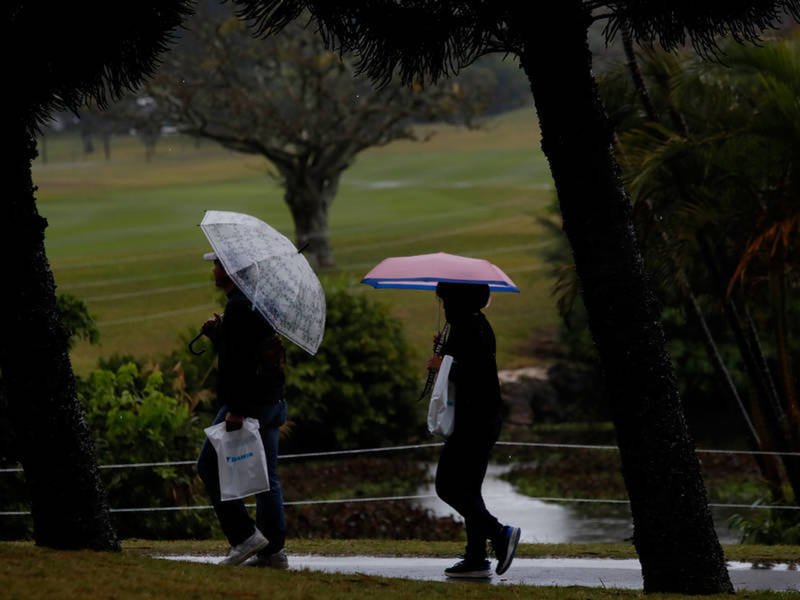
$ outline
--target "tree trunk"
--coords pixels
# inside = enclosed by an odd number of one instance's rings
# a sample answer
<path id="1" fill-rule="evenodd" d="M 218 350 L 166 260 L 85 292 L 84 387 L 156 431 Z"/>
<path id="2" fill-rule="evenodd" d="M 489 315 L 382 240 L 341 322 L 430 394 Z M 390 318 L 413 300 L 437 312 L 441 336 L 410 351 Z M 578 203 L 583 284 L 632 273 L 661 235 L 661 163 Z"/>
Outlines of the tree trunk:
<path id="1" fill-rule="evenodd" d="M 296 246 L 309 258 L 312 265 L 322 268 L 331 268 L 336 265 L 329 239 L 328 212 L 337 191 L 340 173 L 325 177 L 315 177 L 292 171 L 284 174 L 286 188 L 285 200 L 290 209 L 294 221 Z"/>
<path id="2" fill-rule="evenodd" d="M 645 111 L 648 120 L 658 122 L 658 116 L 646 85 L 645 86 L 644 78 L 636 58 L 633 41 L 629 25 L 623 22 L 622 29 L 622 34 L 623 46 L 626 57 L 626 66 L 629 72 L 640 102 Z"/>
<path id="3" fill-rule="evenodd" d="M 26 119 L 15 117 L 8 122 L 16 124 L 9 146 L 21 149 L 13 155 L 12 175 L 5 199 L 0 246 L 4 258 L 4 292 L 0 296 L 0 312 L 3 316 L 3 334 L 0 349 L 0 367 L 8 404 L 8 416 L 16 441 L 17 456 L 23 467 L 30 497 L 35 540 L 38 545 L 60 548 L 87 548 L 101 550 L 119 550 L 119 544 L 111 524 L 104 492 L 99 480 L 92 438 L 85 422 L 83 410 L 76 396 L 75 382 L 68 354 L 68 336 L 56 307 L 55 286 L 44 248 L 45 219 L 39 216 L 35 203 L 30 163 L 36 155 L 35 140 L 25 126 Z"/>
<path id="4" fill-rule="evenodd" d="M 733 592 L 711 516 L 698 460 L 685 423 L 654 296 L 647 281 L 642 256 L 634 234 L 630 207 L 612 151 L 612 130 L 601 103 L 591 69 L 591 56 L 587 41 L 588 16 L 577 0 L 552 3 L 552 12 L 538 21 L 547 25 L 527 37 L 521 63 L 530 80 L 542 134 L 542 146 L 550 165 L 559 197 L 564 227 L 572 248 L 590 326 L 608 384 L 626 486 L 629 494 L 634 525 L 634 541 L 642 566 L 644 591 L 698 594 Z"/>
<path id="5" fill-rule="evenodd" d="M 104 156 L 106 161 L 111 161 L 111 133 L 105 132 L 102 137 L 104 152 Z"/>

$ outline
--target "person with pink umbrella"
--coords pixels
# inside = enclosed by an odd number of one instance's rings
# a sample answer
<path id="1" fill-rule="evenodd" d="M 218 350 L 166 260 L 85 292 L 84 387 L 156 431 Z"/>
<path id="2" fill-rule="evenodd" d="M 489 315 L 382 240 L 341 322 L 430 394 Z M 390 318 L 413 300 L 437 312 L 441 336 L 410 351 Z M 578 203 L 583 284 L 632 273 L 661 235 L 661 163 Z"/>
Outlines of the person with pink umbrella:
<path id="1" fill-rule="evenodd" d="M 454 357 L 449 376 L 455 387 L 456 400 L 454 430 L 446 440 L 438 462 L 435 482 L 437 495 L 462 515 L 466 525 L 467 543 L 464 559 L 444 571 L 448 577 L 479 578 L 491 576 L 486 551 L 486 540 L 490 541 L 497 558 L 496 572 L 501 575 L 508 569 L 514 556 L 521 532 L 519 528 L 501 524 L 486 508 L 481 491 L 491 451 L 500 434 L 502 422 L 502 407 L 495 355 L 496 343 L 492 328 L 481 310 L 488 302 L 490 293 L 488 284 L 441 283 L 437 285 L 436 294 L 442 301 L 450 331 L 441 353 Z M 429 368 L 438 369 L 442 356 L 434 355 L 429 362 Z"/>
<path id="2" fill-rule="evenodd" d="M 436 254 L 385 259 L 361 281 L 377 287 L 420 289 L 434 289 L 444 308 L 448 333 L 446 339 L 434 341 L 443 348 L 428 361 L 428 371 L 438 371 L 444 354 L 453 357 L 448 377 L 455 390 L 455 418 L 452 433 L 446 438 L 437 466 L 435 483 L 437 495 L 464 517 L 467 536 L 464 558 L 444 571 L 447 576 L 453 578 L 487 578 L 492 575 L 487 554 L 487 539 L 491 544 L 497 559 L 495 573 L 504 574 L 513 560 L 521 533 L 518 527 L 501 524 L 485 505 L 481 491 L 491 452 L 499 436 L 502 424 L 502 406 L 496 361 L 496 341 L 494 333 L 482 310 L 488 303 L 491 290 L 519 292 L 518 288 L 502 270 L 487 261 L 440 253 Z"/>

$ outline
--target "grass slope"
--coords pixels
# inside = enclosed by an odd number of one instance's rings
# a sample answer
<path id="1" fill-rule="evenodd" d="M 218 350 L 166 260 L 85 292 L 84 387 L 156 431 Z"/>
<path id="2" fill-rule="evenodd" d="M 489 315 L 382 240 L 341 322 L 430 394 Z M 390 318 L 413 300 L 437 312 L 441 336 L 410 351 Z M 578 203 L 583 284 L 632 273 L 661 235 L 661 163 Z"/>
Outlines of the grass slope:
<path id="1" fill-rule="evenodd" d="M 101 346 L 78 345 L 72 355 L 77 372 L 87 373 L 99 357 L 118 352 L 151 357 L 170 351 L 179 333 L 199 325 L 220 301 L 211 284 L 209 266 L 199 259 L 208 246 L 197 226 L 205 209 L 231 210 L 255 214 L 292 238 L 294 228 L 279 185 L 269 174 L 269 164 L 258 157 L 233 153 L 209 144 L 196 145 L 183 138 L 166 138 L 159 144 L 155 160 L 147 164 L 141 144 L 131 138 L 114 141 L 111 160 L 105 160 L 98 152 L 83 158 L 77 138 L 58 137 L 47 140 L 47 163 L 40 159 L 33 165 L 40 211 L 49 220 L 46 243 L 59 291 L 72 293 L 86 301 L 101 330 Z M 522 294 L 497 294 L 487 313 L 498 334 L 500 368 L 532 363 L 530 355 L 531 337 L 555 325 L 556 315 L 539 251 L 549 243 L 536 220 L 552 199 L 552 181 L 538 145 L 538 132 L 532 111 L 525 110 L 502 116 L 476 131 L 443 127 L 426 143 L 399 142 L 364 153 L 344 175 L 330 214 L 330 228 L 338 269 L 323 276 L 324 282 L 339 280 L 389 306 L 404 323 L 421 360 L 426 356 L 439 317 L 432 292 L 374 290 L 358 283 L 368 270 L 386 256 L 442 251 L 486 258 L 498 264 L 517 282 Z"/>

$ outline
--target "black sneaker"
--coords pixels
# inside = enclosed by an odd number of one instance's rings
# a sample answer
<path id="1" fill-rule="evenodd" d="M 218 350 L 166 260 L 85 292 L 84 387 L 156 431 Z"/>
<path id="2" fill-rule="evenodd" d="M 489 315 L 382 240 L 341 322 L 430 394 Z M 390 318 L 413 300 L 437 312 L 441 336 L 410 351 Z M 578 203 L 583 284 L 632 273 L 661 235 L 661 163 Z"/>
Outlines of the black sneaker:
<path id="1" fill-rule="evenodd" d="M 496 574 L 501 575 L 507 571 L 513 561 L 521 533 L 521 529 L 516 527 L 504 526 L 500 535 L 492 544 L 497 559 Z"/>
<path id="2" fill-rule="evenodd" d="M 465 559 L 460 561 L 451 567 L 444 570 L 446 576 L 452 578 L 470 578 L 474 579 L 491 577 L 491 570 L 489 560 L 469 561 Z"/>
<path id="3" fill-rule="evenodd" d="M 246 566 L 263 567 L 267 567 L 275 569 L 288 569 L 289 567 L 288 558 L 284 548 L 275 552 L 263 551 L 248 559 L 244 564 Z"/>

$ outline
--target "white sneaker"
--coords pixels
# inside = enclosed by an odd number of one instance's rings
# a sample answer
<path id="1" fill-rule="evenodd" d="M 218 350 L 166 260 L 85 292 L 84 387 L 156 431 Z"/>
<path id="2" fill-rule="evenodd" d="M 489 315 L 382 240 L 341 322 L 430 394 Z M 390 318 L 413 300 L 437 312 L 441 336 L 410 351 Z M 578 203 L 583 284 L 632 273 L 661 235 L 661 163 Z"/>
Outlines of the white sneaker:
<path id="1" fill-rule="evenodd" d="M 231 548 L 227 556 L 218 563 L 221 565 L 239 565 L 262 549 L 268 545 L 268 541 L 256 527 L 254 534 L 241 543 Z"/>

